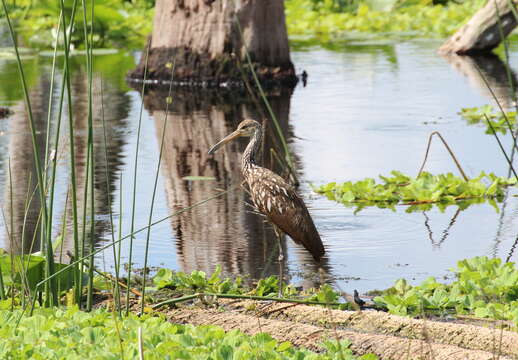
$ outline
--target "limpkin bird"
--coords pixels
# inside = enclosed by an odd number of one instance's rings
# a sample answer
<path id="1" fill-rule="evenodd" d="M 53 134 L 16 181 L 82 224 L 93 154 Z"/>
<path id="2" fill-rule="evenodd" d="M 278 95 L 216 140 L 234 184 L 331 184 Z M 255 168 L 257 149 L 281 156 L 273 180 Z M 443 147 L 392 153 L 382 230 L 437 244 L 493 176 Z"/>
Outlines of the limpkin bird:
<path id="1" fill-rule="evenodd" d="M 254 120 L 246 119 L 239 124 L 236 130 L 217 143 L 208 151 L 211 155 L 228 142 L 240 137 L 252 137 L 243 154 L 242 161 L 242 173 L 247 184 L 253 202 L 258 211 L 267 217 L 270 222 L 279 229 L 290 236 L 295 242 L 303 245 L 313 256 L 317 261 L 324 255 L 325 251 L 322 241 L 304 202 L 297 193 L 294 187 L 287 183 L 283 178 L 272 171 L 257 165 L 256 157 L 261 144 L 262 136 L 262 125 Z M 280 255 L 279 259 L 283 258 L 281 245 L 279 240 Z"/>

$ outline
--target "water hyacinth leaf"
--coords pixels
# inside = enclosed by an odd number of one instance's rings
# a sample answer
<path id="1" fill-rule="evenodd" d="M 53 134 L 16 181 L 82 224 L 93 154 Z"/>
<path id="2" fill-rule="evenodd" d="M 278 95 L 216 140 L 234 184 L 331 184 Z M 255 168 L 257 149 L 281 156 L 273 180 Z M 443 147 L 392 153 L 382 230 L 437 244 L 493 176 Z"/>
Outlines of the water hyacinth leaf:
<path id="1" fill-rule="evenodd" d="M 451 173 L 435 175 L 425 172 L 421 173 L 416 179 L 396 171 L 391 171 L 392 176 L 384 176 L 380 175 L 381 183 L 377 183 L 374 179 L 368 178 L 353 183 L 349 181 L 340 184 L 335 182 L 311 187 L 315 192 L 325 195 L 328 199 L 340 202 L 347 206 L 356 206 L 355 213 L 368 206 L 395 209 L 394 205 L 411 205 L 406 212 L 421 211 L 431 209 L 431 203 L 441 211 L 444 211 L 448 205 L 457 205 L 463 209 L 473 204 L 491 200 L 492 207 L 503 197 L 505 188 L 516 185 L 516 179 L 512 178 L 499 177 L 492 173 L 488 174 L 481 172 L 479 176 L 468 181 Z"/>
<path id="2" fill-rule="evenodd" d="M 517 121 L 517 115 L 515 111 L 512 111 L 504 113 L 497 111 L 490 105 L 485 105 L 480 107 L 464 108 L 458 113 L 462 118 L 466 120 L 469 125 L 477 125 L 479 124 L 484 126 L 486 130 L 486 134 L 493 134 L 491 127 L 497 132 L 505 134 L 509 129 L 509 125 L 514 129 L 516 129 Z M 488 125 L 487 120 L 491 123 L 491 126 Z"/>
<path id="3" fill-rule="evenodd" d="M 447 284 L 440 283 L 434 278 L 428 278 L 417 286 L 410 286 L 403 280 L 399 280 L 390 288 L 374 299 L 376 303 L 382 306 L 386 306 L 391 313 L 402 315 L 416 315 L 430 312 L 431 314 L 444 313 L 455 308 L 456 314 L 469 314 L 482 318 L 500 319 L 513 321 L 518 326 L 518 313 L 515 309 L 518 305 L 518 270 L 513 262 L 503 263 L 500 258 L 474 257 L 476 258 L 462 260 L 457 263 L 457 268 L 451 269 L 456 280 Z"/>

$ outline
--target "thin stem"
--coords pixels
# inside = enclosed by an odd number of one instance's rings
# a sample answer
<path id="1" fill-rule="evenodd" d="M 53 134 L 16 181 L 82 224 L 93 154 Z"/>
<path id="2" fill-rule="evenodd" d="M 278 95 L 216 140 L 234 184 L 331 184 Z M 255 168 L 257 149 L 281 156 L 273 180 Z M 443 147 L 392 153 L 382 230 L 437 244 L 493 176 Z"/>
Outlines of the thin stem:
<path id="1" fill-rule="evenodd" d="M 469 179 L 464 172 L 459 162 L 451 149 L 448 144 L 439 132 L 435 131 L 430 134 L 424 159 L 417 176 L 418 177 L 420 176 L 423 170 L 427 160 L 431 144 L 432 139 L 434 135 L 437 135 L 440 139 L 449 153 L 465 181 L 468 181 Z"/>
<path id="2" fill-rule="evenodd" d="M 161 138 L 159 156 L 155 176 L 150 210 L 149 214 L 148 225 L 152 223 L 153 212 L 159 175 L 163 152 L 165 140 L 165 136 L 169 111 L 169 106 L 172 100 L 171 99 L 172 88 L 174 77 L 175 59 L 171 65 L 171 80 L 166 101 L 166 106 Z M 150 238 L 151 228 L 149 227 L 147 231 L 144 260 L 143 277 L 142 287 L 141 308 L 140 314 L 143 314 L 145 305 L 145 294 L 147 271 Z"/>
<path id="3" fill-rule="evenodd" d="M 510 133 L 513 140 L 513 146 L 517 151 L 518 149 L 516 142 L 516 137 L 514 133 L 514 131 L 505 111 L 502 106 L 499 100 L 489 84 L 486 78 L 479 67 L 476 63 L 474 63 L 476 68 L 484 82 L 490 93 L 497 104 L 503 116 Z M 493 126 L 491 124 L 491 127 L 494 133 L 494 131 Z"/>
<path id="4" fill-rule="evenodd" d="M 496 132 L 487 115 L 484 112 L 484 116 L 488 125 L 493 133 L 494 136 L 499 146 L 515 177 L 518 181 L 518 176 L 514 169 L 513 165 L 502 144 Z"/>
<path id="5" fill-rule="evenodd" d="M 339 306 L 347 303 L 335 303 L 312 301 L 297 299 L 293 299 L 273 297 L 263 296 L 241 295 L 231 294 L 209 293 L 198 293 L 168 300 L 153 305 L 152 309 L 157 309 L 166 305 L 172 305 L 183 302 L 202 297 L 210 297 L 223 298 L 234 299 L 257 300 L 291 303 L 298 304 L 316 305 L 335 306 Z"/>
<path id="6" fill-rule="evenodd" d="M 121 303 L 120 305 L 119 266 L 119 262 L 117 256 L 115 244 L 114 226 L 111 196 L 107 196 L 110 222 L 110 229 L 113 246 L 113 252 L 115 271 L 115 276 L 116 280 L 115 287 L 115 300 L 117 304 L 117 310 L 120 316 Z M 102 120 L 103 130 L 104 151 L 105 161 L 105 172 L 106 190 L 107 194 L 111 193 L 110 189 L 111 179 L 110 179 L 108 163 L 109 162 L 107 144 L 106 124 L 104 110 L 104 105 L 103 80 L 101 76 L 100 79 L 101 115 Z M 122 202 L 122 198 L 120 201 Z"/>
<path id="7" fill-rule="evenodd" d="M 64 65 L 65 69 L 64 74 L 67 96 L 68 121 L 69 139 L 70 173 L 72 209 L 73 229 L 74 256 L 79 257 L 79 237 L 78 220 L 77 191 L 76 186 L 75 155 L 74 125 L 72 104 L 71 85 L 70 79 L 69 52 L 70 43 L 67 34 L 66 18 L 64 16 L 63 22 L 64 60 Z M 74 302 L 80 305 L 82 290 L 82 276 L 79 264 L 74 270 Z M 77 6 L 77 0 L 74 0 L 70 17 L 70 31 L 72 31 L 74 23 Z M 65 12 L 64 0 L 60 0 L 61 11 Z"/>
<path id="8" fill-rule="evenodd" d="M 89 236 L 90 240 L 89 247 L 89 254 L 93 253 L 95 237 L 95 196 L 94 177 L 95 171 L 93 129 L 93 93 L 92 89 L 93 83 L 93 59 L 92 54 L 94 7 L 94 1 L 91 2 L 91 22 L 90 27 L 91 35 L 89 41 L 88 33 L 88 29 L 86 5 L 86 0 L 82 0 L 83 16 L 84 38 L 86 49 L 86 60 L 88 80 L 88 120 L 87 159 L 86 176 L 87 180 L 85 186 L 85 201 L 83 221 L 83 229 L 85 229 L 86 223 L 86 212 L 88 200 L 88 194 L 90 194 L 90 227 Z M 89 259 L 89 266 L 87 302 L 86 310 L 89 311 L 92 309 L 93 301 L 93 279 L 94 257 L 95 256 L 91 255 Z M 86 233 L 84 230 L 83 237 L 83 249 Z"/>
<path id="9" fill-rule="evenodd" d="M 141 94 L 141 102 L 138 125 L 137 131 L 137 135 L 135 156 L 134 163 L 133 186 L 132 211 L 131 220 L 131 227 L 130 233 L 134 233 L 135 220 L 136 198 L 137 181 L 138 159 L 139 148 L 141 127 L 144 104 L 144 97 L 146 82 L 148 66 L 149 52 L 151 44 L 150 41 L 148 41 L 145 58 L 144 76 L 142 85 Z M 130 239 L 129 249 L 128 270 L 128 276 L 127 274 L 128 282 L 128 286 L 130 286 L 132 266 L 133 237 L 133 236 Z M 129 314 L 129 298 L 130 294 L 129 289 L 126 293 L 126 314 Z"/>
<path id="10" fill-rule="evenodd" d="M 43 224 L 46 224 L 48 219 L 45 195 L 45 185 L 43 179 L 43 173 L 40 159 L 39 158 L 40 150 L 36 140 L 36 136 L 37 132 L 32 110 L 30 99 L 25 76 L 21 60 L 17 45 L 16 37 L 10 18 L 5 0 L 2 0 L 2 3 L 10 34 L 16 56 L 18 69 L 23 91 L 30 125 L 32 146 L 39 191 L 43 220 Z M 52 256 L 47 253 L 46 270 L 51 275 L 54 271 L 54 262 Z M 51 296 L 49 296 L 50 303 L 57 303 L 57 294 L 55 290 L 55 283 L 51 281 L 50 286 Z M 51 244 L 50 239 L 47 239 L 47 244 Z"/>

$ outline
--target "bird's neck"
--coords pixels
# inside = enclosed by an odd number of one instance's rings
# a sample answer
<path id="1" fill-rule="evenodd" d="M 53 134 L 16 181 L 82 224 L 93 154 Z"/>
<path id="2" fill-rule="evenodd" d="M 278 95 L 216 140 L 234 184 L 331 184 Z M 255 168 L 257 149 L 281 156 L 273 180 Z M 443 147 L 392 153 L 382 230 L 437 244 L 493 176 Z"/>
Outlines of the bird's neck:
<path id="1" fill-rule="evenodd" d="M 256 157 L 261 143 L 262 137 L 262 133 L 261 129 L 256 129 L 252 137 L 243 154 L 242 163 L 243 170 L 253 165 L 257 165 L 257 159 Z"/>

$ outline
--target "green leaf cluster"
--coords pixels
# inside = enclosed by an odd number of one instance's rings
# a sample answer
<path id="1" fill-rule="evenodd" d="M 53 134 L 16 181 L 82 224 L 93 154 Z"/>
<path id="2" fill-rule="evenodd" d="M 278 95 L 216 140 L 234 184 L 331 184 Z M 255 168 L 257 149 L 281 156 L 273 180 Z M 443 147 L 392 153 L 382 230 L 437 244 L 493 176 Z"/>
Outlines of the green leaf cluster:
<path id="1" fill-rule="evenodd" d="M 485 126 L 487 134 L 494 134 L 495 131 L 506 134 L 510 125 L 512 129 L 516 129 L 517 119 L 517 115 L 516 111 L 512 111 L 504 113 L 496 111 L 491 105 L 484 105 L 479 107 L 463 108 L 461 110 L 458 114 L 467 121 L 468 125 L 482 124 Z M 489 120 L 491 125 L 490 127 L 487 122 Z M 491 126 L 494 130 L 491 129 Z"/>
<path id="2" fill-rule="evenodd" d="M 498 258 L 477 257 L 459 261 L 456 268 L 451 270 L 455 276 L 455 280 L 450 284 L 439 283 L 435 278 L 431 277 L 427 279 L 418 286 L 410 286 L 404 278 L 396 281 L 395 285 L 373 300 L 379 305 L 386 307 L 392 314 L 416 316 L 429 313 L 436 314 L 445 314 L 453 311 L 457 314 L 469 314 L 478 317 L 505 320 L 510 320 L 518 325 L 518 270 L 513 262 L 504 263 Z"/>
<path id="3" fill-rule="evenodd" d="M 152 279 L 154 286 L 151 290 L 168 290 L 172 291 L 177 295 L 188 295 L 196 293 L 210 293 L 244 295 L 249 295 L 267 297 L 277 297 L 279 290 L 279 280 L 277 276 L 271 276 L 261 279 L 253 286 L 247 286 L 240 276 L 234 279 L 226 278 L 221 278 L 221 268 L 218 264 L 215 271 L 212 275 L 208 276 L 205 272 L 196 270 L 189 274 L 168 269 L 160 269 Z M 289 299 L 300 299 L 325 303 L 336 303 L 340 302 L 341 295 L 327 284 L 322 285 L 319 289 L 312 288 L 304 290 L 299 290 L 294 286 L 290 284 L 283 284 L 282 289 L 282 297 Z M 344 303 L 339 306 L 344 309 L 349 307 L 349 303 Z"/>
<path id="4" fill-rule="evenodd" d="M 35 291 L 37 284 L 44 280 L 46 277 L 45 269 L 46 265 L 46 259 L 41 252 L 25 255 L 15 255 L 6 253 L 4 250 L 0 249 L 0 271 L 4 286 L 11 288 L 14 292 L 23 290 L 27 292 Z M 73 269 L 71 266 L 55 277 L 59 291 L 65 291 L 73 287 Z M 69 264 L 54 263 L 56 272 L 66 268 Z M 60 245 L 61 237 L 55 241 L 54 246 Z"/>
<path id="5" fill-rule="evenodd" d="M 148 1 L 98 0 L 94 0 L 93 37 L 93 47 L 97 48 L 116 47 L 141 47 L 144 43 L 146 37 L 151 31 L 154 1 Z M 17 30 L 24 39 L 25 43 L 31 47 L 40 48 L 53 48 L 57 34 L 56 30 L 60 12 L 60 2 L 51 0 L 40 0 L 36 2 L 30 2 L 21 0 L 15 6 L 11 6 L 10 14 L 17 25 Z M 75 17 L 75 25 L 71 34 L 71 41 L 75 48 L 82 48 L 84 44 L 84 27 L 82 6 L 79 1 Z M 65 11 L 67 19 L 69 25 L 72 8 L 72 0 L 65 0 Z M 87 3 L 86 17 L 88 29 L 91 22 L 91 2 Z"/>
<path id="6" fill-rule="evenodd" d="M 184 293 L 201 292 L 205 292 L 227 294 L 239 294 L 243 293 L 242 278 L 238 277 L 234 280 L 229 278 L 223 279 L 220 278 L 221 268 L 218 264 L 214 273 L 208 277 L 204 271 L 195 270 L 190 274 L 184 273 L 162 268 L 157 273 L 153 278 L 153 282 L 157 290 L 166 288 Z"/>
<path id="7" fill-rule="evenodd" d="M 358 211 L 367 206 L 377 206 L 381 208 L 390 208 L 394 211 L 397 204 L 408 204 L 413 205 L 406 210 L 409 212 L 419 210 L 427 210 L 434 204 L 438 206 L 441 211 L 449 205 L 456 204 L 462 207 L 468 207 L 473 201 L 481 201 L 488 200 L 495 206 L 495 199 L 499 199 L 503 196 L 504 188 L 516 184 L 516 180 L 497 176 L 492 173 L 488 174 L 481 172 L 479 176 L 467 181 L 451 173 L 434 175 L 423 171 L 416 179 L 397 171 L 392 171 L 390 176 L 380 176 L 382 183 L 377 183 L 373 178 L 368 178 L 355 182 L 348 181 L 343 183 L 332 182 L 318 187 L 312 187 L 315 192 L 326 195 L 328 199 L 340 202 L 346 205 L 356 205 Z M 468 203 L 464 200 L 473 200 Z"/>
<path id="8" fill-rule="evenodd" d="M 334 36 L 347 32 L 384 33 L 406 33 L 421 36 L 444 37 L 450 35 L 466 22 L 485 3 L 480 0 L 469 0 L 458 3 L 453 1 L 446 4 L 434 4 L 430 1 L 395 1 L 383 0 L 355 1 L 356 6 L 350 2 L 343 6 L 337 6 L 336 1 L 328 0 L 317 1 L 317 7 L 314 0 L 287 0 L 285 4 L 286 10 L 288 31 L 290 35 L 298 35 L 324 37 Z"/>
<path id="9" fill-rule="evenodd" d="M 356 359 L 349 348 L 349 343 L 329 341 L 322 345 L 326 351 L 320 354 L 303 349 L 297 349 L 288 342 L 280 343 L 265 333 L 249 336 L 237 331 L 226 332 L 219 327 L 211 326 L 195 326 L 173 324 L 161 318 L 146 316 L 139 317 L 132 315 L 120 318 L 109 312 L 102 310 L 96 310 L 89 313 L 79 311 L 74 308 L 66 310 L 54 308 L 40 308 L 31 316 L 23 316 L 17 328 L 17 321 L 21 311 L 0 311 L 0 338 L 5 340 L 0 342 L 0 359 L 139 359 L 139 347 L 138 328 L 142 329 L 142 342 L 145 359 L 212 359 L 217 360 L 266 359 L 328 360 L 339 358 L 346 360 Z M 376 359 L 371 356 L 357 359 Z"/>

